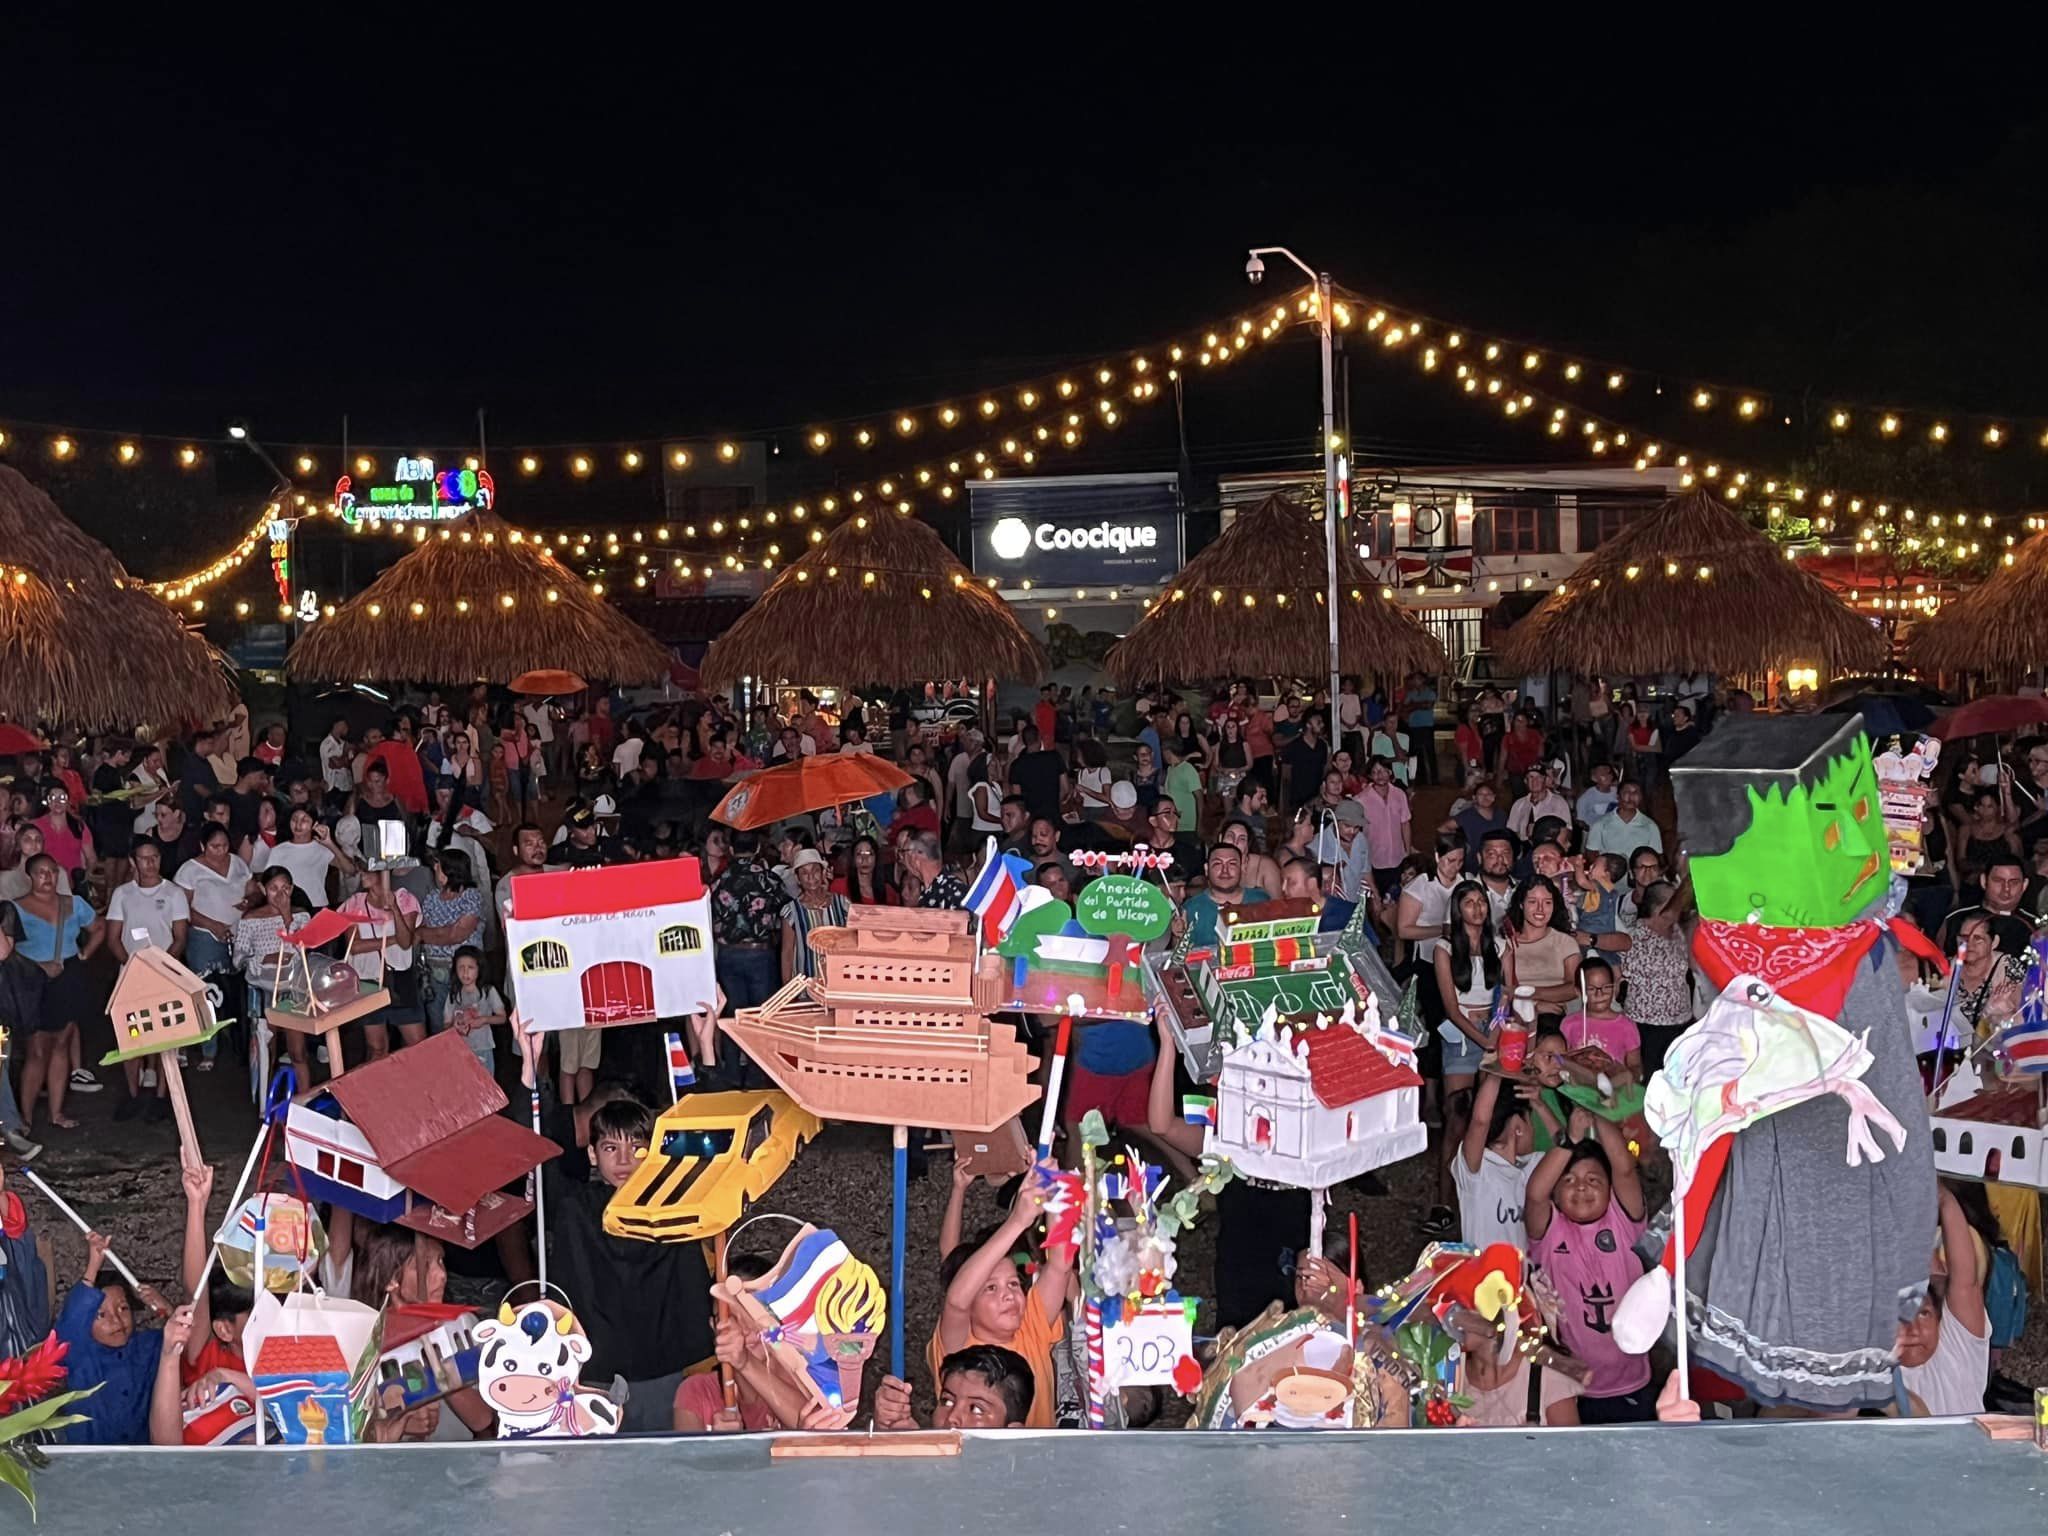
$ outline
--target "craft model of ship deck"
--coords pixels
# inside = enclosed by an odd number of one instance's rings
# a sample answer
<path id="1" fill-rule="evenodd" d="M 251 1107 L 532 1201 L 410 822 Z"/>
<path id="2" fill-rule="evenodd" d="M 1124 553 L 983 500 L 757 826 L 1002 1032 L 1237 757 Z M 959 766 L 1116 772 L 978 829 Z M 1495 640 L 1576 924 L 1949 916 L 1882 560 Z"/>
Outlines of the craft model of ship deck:
<path id="1" fill-rule="evenodd" d="M 794 979 L 758 1008 L 742 1009 L 720 1025 L 798 1105 L 821 1118 L 975 1131 L 992 1131 L 1038 1098 L 1040 1089 L 1028 1079 L 1034 1063 L 1013 1028 L 988 1017 L 1000 990 L 1001 967 L 978 958 L 969 912 L 854 905 L 843 928 L 813 929 L 809 942 L 823 963 L 824 977 Z"/>

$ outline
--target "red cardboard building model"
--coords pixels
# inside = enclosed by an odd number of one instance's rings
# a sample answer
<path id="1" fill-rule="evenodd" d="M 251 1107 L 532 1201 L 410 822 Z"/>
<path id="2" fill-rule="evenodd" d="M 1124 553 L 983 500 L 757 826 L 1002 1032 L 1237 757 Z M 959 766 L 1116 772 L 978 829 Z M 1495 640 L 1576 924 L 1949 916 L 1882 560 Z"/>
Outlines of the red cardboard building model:
<path id="1" fill-rule="evenodd" d="M 288 1151 L 310 1193 L 376 1219 L 392 1220 L 465 1249 L 474 1247 L 527 1215 L 532 1202 L 501 1192 L 562 1150 L 555 1143 L 501 1115 L 508 1099 L 457 1032 L 447 1031 L 334 1079 L 318 1096 L 292 1106 L 285 1125 Z"/>

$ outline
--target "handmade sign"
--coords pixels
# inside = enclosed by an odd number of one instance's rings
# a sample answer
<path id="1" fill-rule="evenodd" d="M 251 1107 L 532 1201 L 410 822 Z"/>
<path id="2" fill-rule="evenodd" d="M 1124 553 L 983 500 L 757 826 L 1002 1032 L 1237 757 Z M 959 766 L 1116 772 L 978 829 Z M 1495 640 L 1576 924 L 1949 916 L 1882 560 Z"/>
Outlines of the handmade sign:
<path id="1" fill-rule="evenodd" d="M 888 1296 L 872 1268 L 854 1257 L 834 1232 L 805 1224 L 766 1274 L 752 1281 L 729 1276 L 713 1287 L 713 1294 L 736 1308 L 742 1328 L 765 1345 L 770 1366 L 797 1387 L 835 1423 L 820 1423 L 819 1428 L 843 1428 L 859 1406 L 863 1368 L 872 1353 L 888 1313 Z"/>
<path id="2" fill-rule="evenodd" d="M 393 1221 L 463 1248 L 473 1248 L 527 1215 L 532 1202 L 503 1192 L 562 1149 L 502 1114 L 508 1099 L 459 1034 L 451 1029 L 335 1079 L 310 1100 L 290 1104 L 284 1126 L 286 1151 L 309 1192 L 376 1221 Z"/>
<path id="3" fill-rule="evenodd" d="M 1910 751 L 1901 752 L 1897 740 L 1872 759 L 1878 785 L 1882 818 L 1887 832 L 1891 869 L 1895 876 L 1912 876 L 1924 869 L 1928 805 L 1934 793 L 1930 780 L 1939 757 L 1941 743 L 1935 737 L 1919 736 Z"/>
<path id="4" fill-rule="evenodd" d="M 381 1352 L 376 1367 L 375 1404 L 383 1416 L 398 1416 L 457 1391 L 477 1386 L 481 1347 L 476 1332 L 482 1318 L 475 1308 L 455 1304 L 401 1303 L 386 1308 Z"/>
<path id="5" fill-rule="evenodd" d="M 1077 898 L 1076 913 L 1083 930 L 1098 936 L 1123 935 L 1143 945 L 1166 935 L 1172 919 L 1172 903 L 1160 887 L 1127 875 L 1105 874 L 1086 885 Z"/>
<path id="6" fill-rule="evenodd" d="M 822 1130 L 822 1122 L 779 1091 L 753 1090 L 688 1095 L 657 1116 L 648 1153 L 605 1206 L 604 1229 L 614 1236 L 666 1242 L 699 1241 L 726 1231 L 784 1175 L 801 1149 Z"/>
<path id="7" fill-rule="evenodd" d="M 1720 999 L 1674 1046 L 1645 1100 L 1682 1176 L 1659 1271 L 1618 1309 L 1614 1336 L 1629 1349 L 1652 1337 L 1678 1291 L 1680 1378 L 1692 1351 L 1763 1403 L 1837 1410 L 1890 1402 L 1897 1325 L 1917 1314 L 1926 1290 L 1935 1208 L 1934 1155 L 1892 942 L 1947 964 L 1911 925 L 1883 915 L 1890 855 L 1861 717 L 1731 717 L 1672 768 L 1673 785 L 1702 919 L 1694 940 L 1696 966 Z M 1794 1284 L 1786 1253 L 1826 1254 L 1829 1285 Z"/>
<path id="8" fill-rule="evenodd" d="M 481 1349 L 478 1371 L 478 1390 L 498 1416 L 498 1439 L 567 1438 L 614 1434 L 621 1421 L 618 1406 L 602 1393 L 580 1389 L 580 1371 L 592 1353 L 589 1340 L 570 1308 L 549 1299 L 539 1299 L 515 1307 L 507 1300 L 496 1316 L 477 1325 L 474 1338 Z"/>
<path id="9" fill-rule="evenodd" d="M 1000 989 L 994 972 L 979 975 L 969 913 L 854 905 L 844 928 L 813 929 L 809 942 L 823 963 L 823 979 L 796 978 L 757 1009 L 743 1009 L 719 1024 L 804 1111 L 823 1119 L 979 1131 L 992 1130 L 1038 1098 L 1031 1057 L 1012 1026 L 990 1019 Z"/>
<path id="10" fill-rule="evenodd" d="M 1360 914 L 1340 933 L 1316 933 L 1322 904 L 1306 898 L 1231 907 L 1218 914 L 1218 943 L 1197 949 L 1184 942 L 1180 951 L 1146 958 L 1147 993 L 1164 1015 L 1190 1074 L 1198 1082 L 1214 1081 L 1225 1050 L 1271 1010 L 1285 1016 L 1339 1013 L 1347 1003 L 1362 1006 L 1369 996 L 1378 998 L 1384 1016 L 1390 1017 L 1403 994 L 1373 946 L 1366 941 Z"/>
<path id="11" fill-rule="evenodd" d="M 288 1294 L 315 1273 L 327 1249 L 327 1238 L 318 1213 L 295 1195 L 266 1192 L 249 1197 L 231 1209 L 214 1239 L 221 1268 L 236 1285 Z"/>
<path id="12" fill-rule="evenodd" d="M 179 1052 L 185 1046 L 206 1043 L 233 1021 L 217 1019 L 209 983 L 163 949 L 153 945 L 131 950 L 110 996 L 107 1011 L 114 1026 L 115 1048 L 101 1059 L 103 1066 L 151 1054 L 157 1055 L 184 1149 L 203 1160 L 183 1081 Z"/>
<path id="13" fill-rule="evenodd" d="M 697 859 L 688 857 L 622 866 L 514 874 L 511 880 L 506 930 L 508 957 L 523 1014 L 540 1030 L 622 1026 L 718 1010 L 708 898 Z"/>
<path id="14" fill-rule="evenodd" d="M 287 1444 L 350 1444 L 360 1442 L 371 1410 L 383 1315 L 371 1307 L 343 1298 L 296 1290 L 282 1299 L 260 1289 L 244 1330 L 242 1347 L 265 1419 L 265 1438 Z"/>

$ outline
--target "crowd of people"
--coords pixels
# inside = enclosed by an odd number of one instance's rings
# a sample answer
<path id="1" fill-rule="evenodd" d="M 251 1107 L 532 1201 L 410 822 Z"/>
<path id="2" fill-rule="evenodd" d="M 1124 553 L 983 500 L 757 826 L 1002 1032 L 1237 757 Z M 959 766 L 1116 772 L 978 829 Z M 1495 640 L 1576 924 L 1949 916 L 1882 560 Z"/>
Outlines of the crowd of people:
<path id="1" fill-rule="evenodd" d="M 603 1206 L 647 1152 L 665 1059 L 655 1030 L 525 1032 L 502 950 L 509 882 L 521 872 L 695 855 L 708 885 L 722 1008 L 749 1007 L 820 967 L 810 939 L 857 904 L 960 908 L 987 845 L 1024 860 L 1038 886 L 1071 901 L 1099 866 L 1081 855 L 1142 845 L 1173 855 L 1162 876 L 1177 915 L 1168 941 L 1212 942 L 1224 907 L 1280 897 L 1317 899 L 1324 929 L 1351 928 L 1382 951 L 1421 1033 L 1436 1192 L 1413 1237 L 1511 1243 L 1539 1263 L 1563 1369 L 1482 1382 L 1472 1422 L 1598 1423 L 1696 1414 L 1615 1345 L 1604 1316 L 1626 1285 L 1661 1167 L 1655 1147 L 1559 1095 L 1563 1055 L 1593 1044 L 1639 1085 L 1696 1015 L 1689 885 L 1653 811 L 1666 768 L 1712 728 L 1711 692 L 1668 701 L 1643 737 L 1626 698 L 1562 735 L 1539 704 L 1483 693 L 1444 730 L 1435 686 L 1419 677 L 1389 695 L 1346 678 L 1330 741 L 1328 694 L 1267 697 L 1247 678 L 1200 699 L 1146 692 L 1126 704 L 1055 688 L 991 729 L 911 694 L 827 711 L 809 690 L 737 709 L 724 697 L 632 710 L 600 694 L 583 703 L 427 694 L 360 735 L 341 717 L 296 741 L 284 724 L 237 718 L 169 740 L 93 739 L 17 759 L 0 833 L 0 1015 L 14 1036 L 19 1087 L 0 1073 L 0 1131 L 21 1160 L 75 1127 L 69 1096 L 114 1090 L 117 1118 L 166 1118 L 165 1083 L 144 1063 L 105 1083 L 86 1066 L 80 1031 L 100 1014 L 114 961 L 156 944 L 210 979 L 241 1026 L 194 1051 L 196 1070 L 260 1059 L 272 1046 L 262 1019 L 281 935 L 305 912 L 331 906 L 354 923 L 341 953 L 380 956 L 388 1005 L 342 1034 L 351 1059 L 374 1059 L 452 1028 L 505 1085 L 536 1084 L 563 1156 L 546 1165 L 550 1277 L 569 1293 L 593 1343 L 586 1379 L 626 1383 L 626 1429 L 788 1426 L 753 1344 L 712 1314 L 702 1250 L 610 1236 Z M 939 1426 L 1053 1425 L 1071 1414 L 1071 1274 L 1032 1242 L 1044 1192 L 1028 1177 L 1003 1193 L 1009 1215 L 980 1235 L 963 1232 L 968 1179 L 956 1174 L 936 1257 L 943 1304 L 925 1358 Z M 203 1444 L 224 1432 L 211 1407 L 249 1388 L 239 1340 L 252 1298 L 220 1275 L 160 1332 L 136 1325 L 143 1301 L 101 1275 L 98 1241 L 54 1318 L 80 1372 L 107 1382 L 74 1440 Z M 2035 919 L 2048 806 L 2048 745 L 1992 783 L 1968 762 L 1941 801 L 1948 849 L 1930 927 L 1970 941 L 1969 1018 L 1996 1017 Z M 1943 1193 L 1944 1306 L 1903 1340 L 1907 1407 L 1940 1413 L 1979 1405 L 2014 1319 L 1986 1306 L 2012 1235 L 1972 1185 Z M 1176 1110 L 1188 1082 L 1164 1025 L 1094 1023 L 1077 1032 L 1061 1111 L 1071 1137 L 1089 1110 L 1185 1172 L 1202 1139 Z M 1216 1317 L 1239 1327 L 1267 1304 L 1328 1297 L 1344 1260 L 1301 1253 L 1307 1199 L 1233 1187 L 1219 1200 Z M 708 819 L 730 785 L 759 768 L 821 754 L 880 752 L 910 775 L 903 790 L 743 832 Z M 431 1238 L 332 1212 L 321 1283 L 365 1302 L 441 1300 L 448 1258 Z M 18 1352 L 51 1318 L 40 1258 L 16 1240 L 0 1290 L 0 1353 Z M 471 1394 L 377 1423 L 385 1438 L 489 1432 L 490 1411 Z M 1482 1072 L 1505 996 L 1531 1021 L 1538 1085 Z M 690 1029 L 703 1086 L 765 1086 L 760 1070 L 707 1018 Z M 206 1258 L 210 1168 L 185 1166 L 187 1294 Z M 303 1087 L 336 1070 L 324 1047 L 290 1031 L 280 1043 Z M 531 1224 L 493 1245 L 504 1281 L 533 1275 Z M 873 1404 L 880 1427 L 911 1423 L 911 1384 L 888 1378 Z M 698 1368 L 716 1357 L 741 1383 L 736 1417 Z"/>

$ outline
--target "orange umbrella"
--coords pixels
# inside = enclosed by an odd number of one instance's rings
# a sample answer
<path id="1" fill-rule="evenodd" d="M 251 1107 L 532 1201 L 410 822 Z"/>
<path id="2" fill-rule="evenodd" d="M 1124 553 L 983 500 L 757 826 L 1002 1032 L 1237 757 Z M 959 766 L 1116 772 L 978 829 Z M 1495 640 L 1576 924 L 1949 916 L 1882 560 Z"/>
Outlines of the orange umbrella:
<path id="1" fill-rule="evenodd" d="M 536 695 L 551 695 L 577 693 L 584 691 L 588 685 L 583 678 L 573 672 L 557 669 L 539 669 L 524 673 L 510 683 L 510 690 L 517 693 Z"/>
<path id="2" fill-rule="evenodd" d="M 807 757 L 754 773 L 732 789 L 712 813 L 714 818 L 740 830 L 758 828 L 804 813 L 894 791 L 914 781 L 912 776 L 887 760 L 869 753 L 835 753 Z"/>

